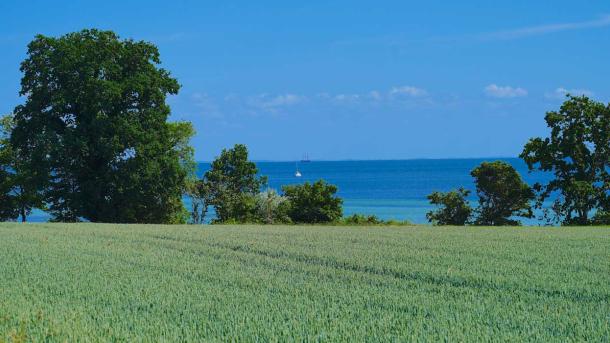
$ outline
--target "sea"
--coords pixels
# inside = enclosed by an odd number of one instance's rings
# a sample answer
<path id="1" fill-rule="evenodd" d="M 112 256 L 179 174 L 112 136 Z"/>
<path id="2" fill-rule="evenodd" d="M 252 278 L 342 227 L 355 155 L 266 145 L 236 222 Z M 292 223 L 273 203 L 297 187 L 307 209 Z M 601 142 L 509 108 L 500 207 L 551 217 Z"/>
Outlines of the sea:
<path id="1" fill-rule="evenodd" d="M 358 214 L 375 215 L 382 219 L 408 220 L 410 222 L 420 224 L 427 223 L 426 214 L 433 208 L 426 196 L 435 191 L 448 191 L 462 186 L 472 191 L 470 200 L 475 207 L 477 199 L 471 171 L 482 162 L 501 160 L 511 164 L 530 186 L 537 182 L 547 182 L 551 176 L 547 173 L 535 172 L 529 173 L 527 166 L 520 158 L 472 158 L 470 159 L 439 159 L 331 161 L 291 162 L 256 162 L 260 174 L 268 176 L 268 187 L 279 191 L 283 185 L 298 184 L 315 181 L 321 179 L 338 186 L 338 196 L 344 200 L 344 215 Z M 199 163 L 198 174 L 201 175 L 210 168 L 210 163 Z M 529 225 L 539 225 L 539 219 L 521 219 L 523 223 Z M 301 173 L 301 177 L 295 176 L 297 170 Z"/>
<path id="2" fill-rule="evenodd" d="M 472 191 L 469 201 L 476 205 L 475 189 L 470 171 L 484 161 L 502 160 L 514 166 L 528 184 L 548 181 L 550 177 L 549 173 L 535 172 L 530 173 L 522 160 L 517 158 L 470 158 L 468 159 L 423 159 L 401 160 L 374 160 L 290 162 L 270 162 L 264 161 L 256 162 L 260 174 L 268 177 L 268 187 L 280 191 L 283 185 L 300 184 L 321 179 L 338 186 L 338 196 L 344 200 L 344 215 L 358 214 L 375 215 L 382 219 L 407 220 L 412 223 L 421 224 L 427 223 L 426 213 L 434 208 L 425 197 L 434 191 L 448 191 L 462 186 Z M 36 211 L 29 217 L 31 221 L 48 221 L 48 215 L 40 211 Z M 196 173 L 201 177 L 210 167 L 210 162 L 200 162 Z M 529 225 L 543 224 L 539 219 L 522 219 L 523 223 Z M 185 204 L 190 209 L 190 199 L 184 198 Z M 301 173 L 301 177 L 295 176 L 297 170 Z"/>

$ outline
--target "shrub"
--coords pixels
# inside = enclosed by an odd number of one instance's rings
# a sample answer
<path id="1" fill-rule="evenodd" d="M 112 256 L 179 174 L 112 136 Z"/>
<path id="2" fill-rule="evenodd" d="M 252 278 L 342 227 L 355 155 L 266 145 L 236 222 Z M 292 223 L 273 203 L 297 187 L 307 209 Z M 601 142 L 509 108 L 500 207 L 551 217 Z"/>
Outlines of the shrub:
<path id="1" fill-rule="evenodd" d="M 385 222 L 374 215 L 370 215 L 354 214 L 353 215 L 343 218 L 342 222 L 343 224 L 352 225 L 378 225 L 385 224 Z"/>
<path id="2" fill-rule="evenodd" d="M 267 224 L 290 223 L 291 220 L 288 214 L 289 208 L 289 202 L 287 198 L 278 194 L 274 189 L 269 189 L 256 195 L 255 200 L 255 213 L 256 217 L 259 222 Z"/>
<path id="3" fill-rule="evenodd" d="M 289 201 L 290 206 L 288 212 L 290 219 L 296 223 L 325 223 L 337 221 L 342 217 L 342 199 L 335 195 L 338 189 L 335 185 L 328 184 L 321 179 L 311 184 L 307 182 L 301 185 L 295 185 L 283 186 L 282 190 Z"/>

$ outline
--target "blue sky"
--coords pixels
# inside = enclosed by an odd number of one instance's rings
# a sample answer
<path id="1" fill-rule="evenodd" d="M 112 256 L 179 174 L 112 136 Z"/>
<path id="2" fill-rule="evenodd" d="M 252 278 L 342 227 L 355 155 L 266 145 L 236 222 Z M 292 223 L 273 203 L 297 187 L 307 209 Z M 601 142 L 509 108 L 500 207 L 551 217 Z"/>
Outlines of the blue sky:
<path id="1" fill-rule="evenodd" d="M 606 1 L 355 1 L 250 1 L 236 2 L 202 1 L 21 1 L 5 0 L 0 3 L 0 113 L 10 113 L 16 104 L 24 101 L 17 96 L 20 81 L 19 62 L 25 58 L 26 46 L 35 34 L 58 35 L 86 28 L 112 29 L 125 38 L 149 40 L 159 46 L 164 67 L 177 77 L 182 86 L 180 94 L 169 99 L 174 119 L 192 120 L 198 132 L 193 140 L 197 160 L 208 160 L 235 143 L 247 143 L 255 160 L 295 160 L 307 151 L 312 159 L 379 159 L 516 156 L 529 137 L 547 134 L 543 119 L 545 111 L 558 108 L 564 92 L 584 93 L 607 103 L 610 98 L 610 2 Z"/>

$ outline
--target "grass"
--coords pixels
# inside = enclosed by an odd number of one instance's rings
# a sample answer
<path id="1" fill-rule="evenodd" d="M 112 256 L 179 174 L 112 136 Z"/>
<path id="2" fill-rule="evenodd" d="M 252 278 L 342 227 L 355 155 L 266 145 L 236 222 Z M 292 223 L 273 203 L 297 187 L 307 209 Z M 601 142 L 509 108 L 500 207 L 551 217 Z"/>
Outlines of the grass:
<path id="1" fill-rule="evenodd" d="M 89 224 L 32 224 L 0 223 L 0 340 L 13 341 L 293 341 L 610 341 L 610 228 L 553 228 L 307 227 L 107 225 Z"/>

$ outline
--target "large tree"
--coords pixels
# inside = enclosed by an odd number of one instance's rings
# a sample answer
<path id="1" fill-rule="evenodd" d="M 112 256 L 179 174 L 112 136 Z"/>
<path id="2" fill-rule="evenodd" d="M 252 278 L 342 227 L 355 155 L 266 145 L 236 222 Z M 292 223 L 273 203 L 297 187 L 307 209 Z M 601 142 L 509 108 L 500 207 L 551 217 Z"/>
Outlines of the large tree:
<path id="1" fill-rule="evenodd" d="M 533 185 L 538 194 L 537 206 L 542 207 L 543 202 L 551 197 L 555 197 L 552 207 L 553 215 L 549 218 L 567 225 L 582 225 L 589 224 L 595 210 L 608 211 L 608 192 L 610 184 L 610 122 L 610 106 L 592 100 L 585 96 L 569 96 L 558 111 L 547 112 L 545 119 L 550 131 L 550 138 L 531 138 L 520 155 L 531 169 L 552 173 L 554 177 L 547 183 Z"/>
<path id="2" fill-rule="evenodd" d="M 222 222 L 226 222 L 231 220 L 239 222 L 245 222 L 254 220 L 254 215 L 256 203 L 255 197 L 267 182 L 267 178 L 262 176 L 258 176 L 258 170 L 255 163 L 248 160 L 248 151 L 246 146 L 241 144 L 237 144 L 231 149 L 223 149 L 220 155 L 212 162 L 210 170 L 205 173 L 204 178 L 209 187 L 211 199 L 209 204 L 213 205 L 216 212 L 217 221 Z"/>
<path id="3" fill-rule="evenodd" d="M 167 71 L 159 67 L 160 61 L 158 49 L 153 45 L 144 41 L 122 40 L 111 31 L 85 30 L 56 38 L 39 35 L 28 45 L 27 57 L 20 67 L 23 74 L 20 94 L 26 97 L 25 104 L 16 107 L 11 141 L 26 169 L 42 180 L 35 183 L 42 188 L 54 221 L 76 221 L 83 219 L 98 222 L 170 223 L 184 220 L 184 210 L 181 198 L 186 189 L 192 166 L 192 151 L 187 143 L 194 131 L 189 123 L 169 123 L 170 108 L 166 103 L 167 94 L 177 94 L 180 85 Z"/>
<path id="4" fill-rule="evenodd" d="M 530 202 L 535 198 L 534 191 L 524 182 L 518 172 L 508 163 L 501 161 L 494 162 L 484 162 L 472 170 L 471 174 L 475 180 L 477 194 L 479 198 L 479 206 L 477 210 L 478 215 L 475 221 L 476 225 L 490 225 L 494 226 L 511 225 L 520 225 L 520 222 L 513 217 L 518 217 L 533 218 L 533 212 Z"/>

